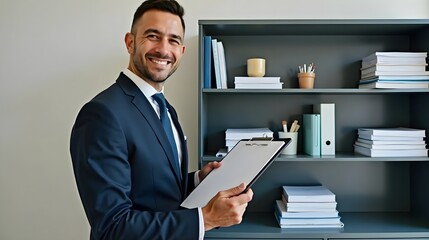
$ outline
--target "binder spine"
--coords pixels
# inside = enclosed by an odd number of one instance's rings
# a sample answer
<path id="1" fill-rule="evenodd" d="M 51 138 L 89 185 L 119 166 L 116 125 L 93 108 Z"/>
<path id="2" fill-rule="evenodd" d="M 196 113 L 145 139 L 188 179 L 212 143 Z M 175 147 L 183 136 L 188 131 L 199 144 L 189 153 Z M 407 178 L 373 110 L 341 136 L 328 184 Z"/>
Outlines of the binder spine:
<path id="1" fill-rule="evenodd" d="M 335 136 L 335 103 L 323 103 L 319 104 L 314 104 L 314 113 L 320 113 L 321 145 L 321 155 L 335 155 L 335 143 L 336 145 Z"/>

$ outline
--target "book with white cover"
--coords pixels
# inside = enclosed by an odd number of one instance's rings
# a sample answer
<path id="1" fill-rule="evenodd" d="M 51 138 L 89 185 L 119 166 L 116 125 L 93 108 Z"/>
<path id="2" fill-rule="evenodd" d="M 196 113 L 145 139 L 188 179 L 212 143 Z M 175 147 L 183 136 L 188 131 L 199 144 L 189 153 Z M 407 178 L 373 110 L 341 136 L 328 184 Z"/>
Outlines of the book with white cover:
<path id="1" fill-rule="evenodd" d="M 413 142 L 410 144 L 414 144 L 417 142 L 415 141 L 420 141 L 424 139 L 421 137 L 414 137 L 396 136 L 383 136 L 365 135 L 360 135 L 359 138 L 362 139 L 376 141 L 407 141 L 407 143 L 404 142 L 403 144 L 407 144 L 409 142 Z"/>
<path id="2" fill-rule="evenodd" d="M 426 144 L 422 137 L 416 137 L 418 138 L 410 137 L 390 137 L 390 138 L 395 140 L 370 140 L 359 137 L 357 140 L 357 142 L 370 145 L 422 145 Z M 389 137 L 379 136 L 374 136 L 372 137 L 384 138 L 389 139 Z"/>
<path id="3" fill-rule="evenodd" d="M 279 82 L 281 83 L 235 83 L 235 89 L 282 89 L 283 82 Z"/>
<path id="4" fill-rule="evenodd" d="M 358 131 L 358 136 L 365 135 L 381 136 L 385 136 L 416 137 L 425 137 L 425 130 L 419 129 L 407 128 L 401 127 L 397 127 L 399 128 L 359 128 Z"/>
<path id="5" fill-rule="evenodd" d="M 299 229 L 303 228 L 308 229 L 329 228 L 340 228 L 344 227 L 344 224 L 339 220 L 325 220 L 323 221 L 324 218 L 320 218 L 323 220 L 320 220 L 306 221 L 303 223 L 289 223 L 290 221 L 286 223 L 285 222 L 284 218 L 279 217 L 277 213 L 275 211 L 274 213 L 274 217 L 276 218 L 278 225 L 279 223 L 280 228 L 285 229 L 285 228 L 290 229 Z M 306 219 L 307 220 L 311 220 L 311 217 L 310 219 Z M 316 222 L 321 222 L 319 223 L 314 223 Z M 332 223 L 329 222 L 334 222 Z"/>
<path id="6" fill-rule="evenodd" d="M 427 75 L 408 75 L 404 76 L 390 75 L 378 75 L 380 76 L 375 76 L 373 77 L 360 79 L 360 82 L 369 81 L 369 82 L 380 81 L 380 80 L 383 81 L 429 81 L 429 76 Z"/>
<path id="7" fill-rule="evenodd" d="M 275 209 L 275 211 L 277 211 L 278 216 L 282 218 L 331 218 L 338 217 L 338 212 L 335 208 L 333 211 L 306 211 L 302 212 L 294 211 L 288 211 L 285 206 L 283 202 L 280 200 L 276 200 Z"/>
<path id="8" fill-rule="evenodd" d="M 359 154 L 371 157 L 424 157 L 428 156 L 428 150 L 426 149 L 402 149 L 404 150 L 398 149 L 393 150 L 375 149 L 371 149 L 363 147 L 356 145 L 354 145 L 354 149 L 355 153 L 359 153 Z"/>
<path id="9" fill-rule="evenodd" d="M 383 59 L 377 59 L 377 58 L 367 61 L 362 61 L 361 68 L 366 68 L 377 65 L 425 65 L 426 63 L 426 58 L 422 57 L 387 57 Z"/>
<path id="10" fill-rule="evenodd" d="M 236 84 L 247 83 L 280 83 L 280 77 L 252 77 L 236 76 L 234 79 L 234 83 Z"/>
<path id="11" fill-rule="evenodd" d="M 425 59 L 427 56 L 427 52 L 375 52 L 363 58 L 362 57 L 362 61 L 367 62 L 373 60 L 373 59 L 393 61 L 402 59 L 411 58 L 417 58 L 415 59 L 421 58 Z"/>
<path id="12" fill-rule="evenodd" d="M 340 229 L 344 227 L 344 225 L 341 221 L 340 224 L 319 224 L 315 225 L 303 224 L 296 224 L 292 225 L 284 224 L 279 224 L 280 228 L 285 229 L 293 229 L 291 230 L 300 229 Z"/>
<path id="13" fill-rule="evenodd" d="M 225 135 L 225 139 L 229 140 L 233 140 L 235 139 L 239 140 L 244 139 L 250 139 L 254 137 L 273 137 L 273 131 L 272 131 L 268 128 L 231 128 L 226 130 Z"/>
<path id="14" fill-rule="evenodd" d="M 217 39 L 212 39 L 212 43 L 213 59 L 214 68 L 215 72 L 216 86 L 217 89 L 221 89 L 222 87 L 221 83 L 220 66 L 219 55 L 218 48 Z"/>
<path id="15" fill-rule="evenodd" d="M 401 150 L 408 149 L 426 149 L 426 144 L 369 144 L 357 141 L 356 140 L 355 145 L 371 149 L 376 149 L 393 150 L 397 149 L 398 150 L 403 149 Z"/>
<path id="16" fill-rule="evenodd" d="M 395 80 L 383 80 L 365 79 L 361 79 L 359 82 L 359 84 L 365 84 L 377 82 L 382 83 L 407 83 L 405 84 L 414 83 L 429 83 L 429 80 L 413 80 L 409 79 Z"/>
<path id="17" fill-rule="evenodd" d="M 392 72 L 399 71 L 415 71 L 424 72 L 426 69 L 426 65 L 428 64 L 416 65 L 383 65 L 379 64 L 379 65 L 370 66 L 366 68 L 361 68 L 361 71 L 362 75 L 377 71 L 394 71 Z"/>
<path id="18" fill-rule="evenodd" d="M 361 74 L 361 78 L 363 79 L 372 77 L 385 75 L 402 76 L 414 75 L 419 76 L 425 76 L 429 75 L 429 71 L 375 71 L 365 74 Z"/>
<path id="19" fill-rule="evenodd" d="M 335 198 L 335 194 L 329 190 L 329 189 L 322 185 L 315 186 L 283 186 L 283 194 L 287 202 L 336 202 Z"/>
<path id="20" fill-rule="evenodd" d="M 222 42 L 220 41 L 217 42 L 218 46 L 219 65 L 220 72 L 221 84 L 221 88 L 223 89 L 227 89 L 227 75 L 226 62 L 224 46 Z"/>
<path id="21" fill-rule="evenodd" d="M 360 83 L 359 85 L 359 89 L 377 89 L 375 88 L 382 89 L 422 89 L 429 88 L 429 82 L 387 82 L 375 81 L 377 82 Z"/>
<path id="22" fill-rule="evenodd" d="M 310 207 L 286 207 L 286 210 L 289 212 L 324 212 L 331 213 L 336 211 L 336 208 L 328 208 Z"/>
<path id="23" fill-rule="evenodd" d="M 336 210 L 337 202 L 288 202 L 283 194 L 282 195 L 282 201 L 287 211 L 292 211 L 289 209 L 311 209 L 312 211 L 316 211 L 319 209 L 324 211 L 327 210 L 334 211 Z"/>
<path id="24" fill-rule="evenodd" d="M 276 216 L 279 218 L 278 221 L 281 224 L 293 225 L 300 224 L 307 224 L 311 225 L 324 224 L 340 224 L 340 217 L 326 218 L 283 218 L 278 216 L 278 213 L 276 213 Z"/>

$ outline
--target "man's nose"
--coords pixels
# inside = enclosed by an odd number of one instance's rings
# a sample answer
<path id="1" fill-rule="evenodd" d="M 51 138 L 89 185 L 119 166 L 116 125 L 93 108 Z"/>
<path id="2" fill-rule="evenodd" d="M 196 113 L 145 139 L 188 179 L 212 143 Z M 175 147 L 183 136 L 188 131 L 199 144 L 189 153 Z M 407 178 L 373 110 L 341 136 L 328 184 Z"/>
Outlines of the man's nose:
<path id="1" fill-rule="evenodd" d="M 159 39 L 161 40 L 157 42 L 155 50 L 160 53 L 162 54 L 160 55 L 164 55 L 168 53 L 171 47 L 169 43 L 168 39 L 162 38 L 163 39 Z"/>

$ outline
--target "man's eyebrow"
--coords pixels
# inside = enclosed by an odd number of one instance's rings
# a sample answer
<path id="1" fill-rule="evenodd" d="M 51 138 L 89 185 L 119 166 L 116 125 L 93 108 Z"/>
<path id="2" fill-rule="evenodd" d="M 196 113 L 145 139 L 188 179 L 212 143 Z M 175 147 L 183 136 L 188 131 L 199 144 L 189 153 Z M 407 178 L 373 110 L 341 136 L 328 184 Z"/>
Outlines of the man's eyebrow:
<path id="1" fill-rule="evenodd" d="M 171 37 L 178 40 L 179 41 L 181 42 L 179 43 L 183 43 L 183 40 L 181 36 L 179 35 L 174 34 L 170 34 Z"/>
<path id="2" fill-rule="evenodd" d="M 150 28 L 144 31 L 144 35 L 151 33 L 160 34 L 158 35 L 162 34 L 159 30 L 155 29 L 152 29 Z"/>
<path id="3" fill-rule="evenodd" d="M 152 33 L 160 35 L 162 35 L 164 34 L 160 31 L 156 29 L 150 28 L 144 31 L 144 35 L 146 35 Z M 176 34 L 170 34 L 169 36 L 172 38 L 179 40 L 182 44 L 183 40 L 181 36 Z"/>

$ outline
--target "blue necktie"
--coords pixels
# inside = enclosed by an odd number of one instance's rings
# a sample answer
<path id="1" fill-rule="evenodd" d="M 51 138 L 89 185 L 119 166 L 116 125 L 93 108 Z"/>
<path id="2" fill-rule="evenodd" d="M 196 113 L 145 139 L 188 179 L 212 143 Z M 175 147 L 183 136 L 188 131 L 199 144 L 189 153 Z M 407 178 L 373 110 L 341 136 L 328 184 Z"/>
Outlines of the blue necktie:
<path id="1" fill-rule="evenodd" d="M 158 103 L 160 111 L 160 118 L 161 122 L 169 141 L 172 148 L 174 159 L 177 164 L 179 171 L 180 171 L 177 148 L 173 133 L 172 128 L 169 117 L 168 116 L 167 110 L 166 101 L 163 94 L 161 93 L 157 93 L 152 96 L 157 103 Z"/>

